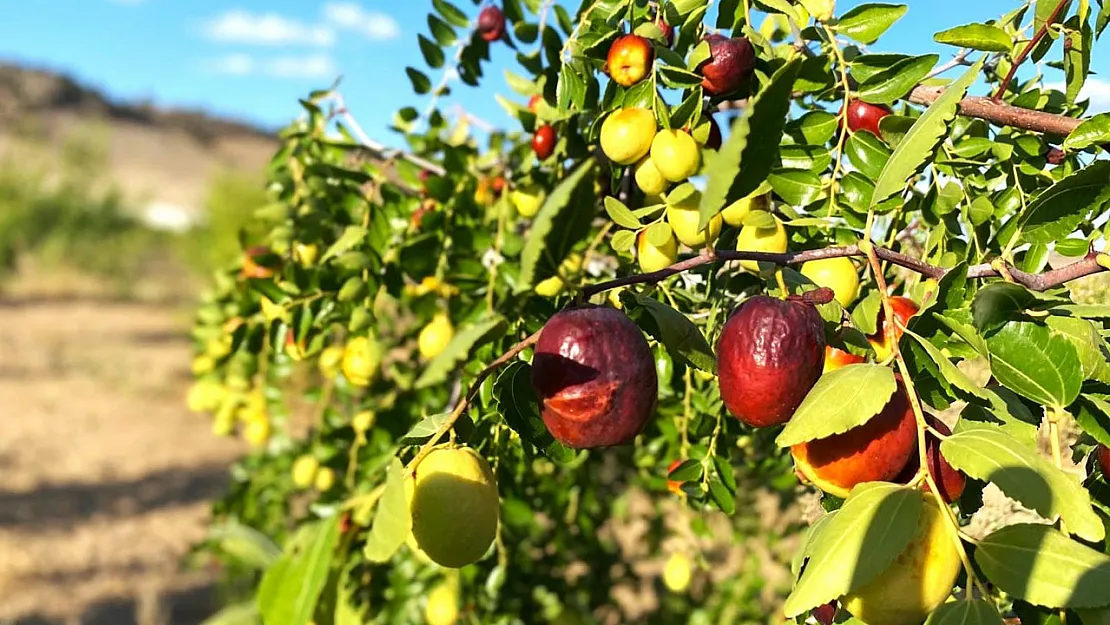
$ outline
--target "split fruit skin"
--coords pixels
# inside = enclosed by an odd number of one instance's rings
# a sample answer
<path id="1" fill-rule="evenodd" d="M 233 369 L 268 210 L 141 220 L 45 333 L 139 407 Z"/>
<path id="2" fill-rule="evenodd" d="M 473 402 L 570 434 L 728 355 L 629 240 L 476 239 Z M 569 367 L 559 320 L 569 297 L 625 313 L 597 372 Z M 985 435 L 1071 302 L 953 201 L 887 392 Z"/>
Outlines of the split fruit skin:
<path id="1" fill-rule="evenodd" d="M 957 500 L 962 494 L 966 484 L 966 476 L 961 472 L 953 467 L 942 455 L 940 449 L 941 440 L 927 430 L 925 434 L 926 446 L 926 455 L 929 472 L 935 482 L 942 497 L 948 504 Z M 894 482 L 906 484 L 910 482 L 918 473 L 920 466 L 919 454 L 914 453 L 911 457 L 905 468 Z M 945 436 L 951 435 L 951 429 L 943 422 L 931 415 L 924 415 L 927 424 Z M 927 493 L 930 489 L 927 481 L 922 487 Z"/>
<path id="2" fill-rule="evenodd" d="M 895 393 L 879 413 L 862 425 L 839 434 L 794 445 L 791 449 L 797 469 L 820 490 L 841 498 L 847 497 L 852 488 L 860 483 L 876 481 L 892 481 L 900 475 L 917 451 L 917 429 L 916 420 L 905 391 L 900 381 Z"/>
<path id="3" fill-rule="evenodd" d="M 608 447 L 630 443 L 641 430 L 654 411 L 658 390 L 658 383 L 654 360 L 647 342 L 638 327 L 622 312 L 613 308 L 594 306 L 584 306 L 559 312 L 546 323 L 536 344 L 531 379 L 539 402 L 542 419 L 553 438 L 576 449 Z"/>
<path id="4" fill-rule="evenodd" d="M 922 622 L 949 597 L 961 569 L 960 556 L 946 526 L 948 519 L 932 495 L 921 493 L 922 505 L 915 534 L 894 562 L 874 579 L 841 599 L 842 606 L 855 617 L 869 625 L 916 625 Z"/>
<path id="5" fill-rule="evenodd" d="M 532 140 L 532 148 L 537 158 L 541 160 L 545 160 L 553 154 L 557 138 L 554 128 L 549 125 L 543 125 L 536 130 Z"/>
<path id="6" fill-rule="evenodd" d="M 651 43 L 643 37 L 633 34 L 625 34 L 614 40 L 609 49 L 605 66 L 606 73 L 618 84 L 624 87 L 630 87 L 643 80 L 650 70 L 654 59 L 654 50 Z"/>
<path id="7" fill-rule="evenodd" d="M 729 94 L 737 90 L 751 74 L 755 65 L 755 55 L 753 45 L 744 37 L 729 38 L 721 35 L 713 34 L 704 38 L 710 45 L 710 58 L 698 69 L 703 77 L 702 85 L 707 94 L 720 96 Z"/>
<path id="8" fill-rule="evenodd" d="M 890 304 L 893 312 L 898 321 L 893 328 L 894 340 L 899 341 L 904 333 L 904 329 L 908 324 L 911 318 L 919 311 L 919 307 L 912 299 L 902 296 L 890 297 Z M 867 337 L 880 361 L 885 360 L 893 354 L 893 348 L 887 339 L 885 329 L 888 322 L 885 318 L 885 308 L 880 307 L 878 316 L 876 333 Z"/>
<path id="9" fill-rule="evenodd" d="M 1098 459 L 1099 465 L 1104 476 L 1110 482 L 1110 447 L 1103 445 L 1099 445 L 1098 452 Z"/>
<path id="10" fill-rule="evenodd" d="M 844 367 L 851 364 L 856 364 L 865 362 L 865 357 L 850 353 L 830 345 L 829 344 L 826 348 L 824 363 L 824 372 L 827 373 Z"/>
<path id="11" fill-rule="evenodd" d="M 620 109 L 607 117 L 602 124 L 600 136 L 600 145 L 607 158 L 619 165 L 631 165 L 647 155 L 652 146 L 656 131 L 656 120 L 653 112 L 648 109 L 636 107 Z"/>
<path id="12" fill-rule="evenodd" d="M 501 9 L 491 5 L 486 7 L 480 12 L 477 25 L 477 29 L 482 39 L 488 42 L 492 42 L 502 38 L 505 33 L 506 19 Z"/>
<path id="13" fill-rule="evenodd" d="M 822 373 L 825 343 L 822 319 L 814 306 L 797 300 L 782 300 L 766 296 L 756 296 L 742 303 L 725 324 L 718 345 L 718 381 L 723 402 L 731 413 L 749 426 L 764 427 L 782 424 L 788 421 Z"/>
<path id="14" fill-rule="evenodd" d="M 484 555 L 495 538 L 499 516 L 499 500 L 495 477 L 487 461 L 470 448 L 439 448 L 428 454 L 417 467 L 411 485 L 412 536 L 419 549 L 431 560 L 444 567 L 457 568 L 473 563 Z"/>
<path id="15" fill-rule="evenodd" d="M 855 132 L 866 130 L 881 138 L 879 126 L 880 120 L 888 115 L 892 114 L 892 110 L 888 106 L 868 103 L 861 100 L 852 100 L 847 104 L 846 117 L 846 123 L 849 130 Z"/>

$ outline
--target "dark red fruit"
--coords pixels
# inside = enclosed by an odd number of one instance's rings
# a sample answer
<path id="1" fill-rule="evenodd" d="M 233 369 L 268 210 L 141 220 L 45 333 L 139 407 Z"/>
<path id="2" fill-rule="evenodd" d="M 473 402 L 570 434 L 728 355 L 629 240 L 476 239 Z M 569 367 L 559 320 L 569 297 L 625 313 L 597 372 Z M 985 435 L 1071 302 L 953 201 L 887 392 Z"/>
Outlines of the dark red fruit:
<path id="1" fill-rule="evenodd" d="M 1098 450 L 1098 462 L 1104 476 L 1110 481 L 1110 447 L 1100 444 Z"/>
<path id="2" fill-rule="evenodd" d="M 966 476 L 950 465 L 940 452 L 940 439 L 930 432 L 926 430 L 926 454 L 930 474 L 936 483 L 942 497 L 946 502 L 951 503 L 959 498 L 962 494 L 966 484 Z M 919 470 L 920 462 L 918 455 L 914 454 L 910 459 L 905 468 L 894 481 L 903 484 L 908 483 L 915 477 Z M 930 415 L 925 415 L 926 422 L 933 428 L 945 436 L 951 435 L 951 429 L 943 422 Z M 924 489 L 928 492 L 929 488 L 926 482 Z"/>
<path id="3" fill-rule="evenodd" d="M 703 77 L 702 86 L 709 95 L 726 95 L 736 91 L 751 74 L 755 65 L 755 55 L 753 45 L 744 37 L 727 38 L 716 33 L 705 37 L 710 47 L 710 58 L 701 66 L 699 71 Z"/>
<path id="4" fill-rule="evenodd" d="M 657 27 L 661 30 L 667 47 L 672 47 L 674 40 L 674 27 L 666 23 L 663 15 L 659 15 L 655 23 Z"/>
<path id="5" fill-rule="evenodd" d="M 484 8 L 479 14 L 477 26 L 477 30 L 482 38 L 488 42 L 492 42 L 501 39 L 505 33 L 506 21 L 503 13 L 500 8 L 491 5 Z"/>
<path id="6" fill-rule="evenodd" d="M 722 136 L 720 127 L 712 116 L 708 117 L 709 127 L 709 133 L 705 145 L 706 149 L 718 150 L 722 144 Z"/>
<path id="7" fill-rule="evenodd" d="M 782 300 L 765 296 L 756 296 L 742 303 L 725 324 L 718 345 L 718 377 L 722 399 L 729 411 L 743 422 L 754 427 L 765 427 L 787 422 L 822 373 L 825 343 L 822 319 L 813 305 L 796 299 Z"/>
<path id="8" fill-rule="evenodd" d="M 549 125 L 543 125 L 536 129 L 532 142 L 532 147 L 538 159 L 544 160 L 551 156 L 554 151 L 556 140 L 555 132 L 553 127 Z"/>
<path id="9" fill-rule="evenodd" d="M 879 123 L 882 118 L 893 113 L 892 109 L 888 106 L 868 103 L 861 100 L 852 100 L 847 104 L 846 121 L 849 131 L 856 132 L 862 130 L 866 130 L 881 138 Z"/>
<path id="10" fill-rule="evenodd" d="M 838 606 L 835 600 L 815 608 L 811 612 L 811 614 L 820 625 L 831 625 L 834 621 L 837 611 Z"/>
<path id="11" fill-rule="evenodd" d="M 1045 154 L 1046 162 L 1053 165 L 1058 165 L 1062 163 L 1066 160 L 1067 154 L 1062 150 L 1052 146 Z"/>
<path id="12" fill-rule="evenodd" d="M 640 431 L 654 410 L 658 389 L 658 382 L 653 358 L 647 342 L 638 327 L 623 313 L 611 307 L 584 306 L 556 313 L 545 325 L 536 344 L 532 373 L 532 383 L 539 401 L 543 421 L 554 438 L 573 448 L 591 448 L 615 446 L 631 442 Z"/>

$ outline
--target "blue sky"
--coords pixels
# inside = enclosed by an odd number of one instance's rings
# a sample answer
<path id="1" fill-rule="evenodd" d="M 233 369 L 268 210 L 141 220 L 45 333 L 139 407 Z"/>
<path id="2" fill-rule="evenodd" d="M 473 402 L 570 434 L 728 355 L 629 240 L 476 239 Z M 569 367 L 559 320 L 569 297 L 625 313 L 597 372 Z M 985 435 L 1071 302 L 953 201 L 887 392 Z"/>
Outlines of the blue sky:
<path id="1" fill-rule="evenodd" d="M 395 146 L 399 141 L 387 129 L 392 113 L 406 104 L 423 109 L 428 97 L 414 95 L 403 70 L 407 64 L 424 69 L 415 36 L 427 30 L 425 18 L 432 0 L 0 0 L 4 16 L 0 23 L 0 59 L 67 71 L 82 81 L 101 87 L 113 98 L 127 100 L 148 99 L 159 105 L 197 107 L 270 127 L 281 127 L 300 112 L 296 100 L 312 89 L 328 86 L 336 75 L 344 75 L 342 89 L 350 108 L 373 138 Z M 990 19 L 1019 5 L 1015 0 L 909 0 L 909 11 L 872 50 L 941 54 L 942 61 L 951 57 L 952 49 L 932 43 L 932 32 L 959 24 Z M 474 115 L 501 126 L 510 120 L 492 98 L 496 92 L 511 96 L 501 71 L 512 64 L 511 50 L 497 44 L 483 87 L 474 89 L 453 81 L 454 93 L 441 107 L 448 111 L 456 103 Z M 1110 82 L 1096 81 L 1089 92 L 1104 110 L 1110 109 Z M 1095 48 L 1094 70 L 1110 73 L 1110 43 Z M 470 0 L 454 0 L 457 6 L 474 15 L 478 10 Z M 839 0 L 838 15 L 862 0 Z M 437 83 L 441 70 L 427 72 Z M 1059 47 L 1049 57 L 1060 58 Z"/>

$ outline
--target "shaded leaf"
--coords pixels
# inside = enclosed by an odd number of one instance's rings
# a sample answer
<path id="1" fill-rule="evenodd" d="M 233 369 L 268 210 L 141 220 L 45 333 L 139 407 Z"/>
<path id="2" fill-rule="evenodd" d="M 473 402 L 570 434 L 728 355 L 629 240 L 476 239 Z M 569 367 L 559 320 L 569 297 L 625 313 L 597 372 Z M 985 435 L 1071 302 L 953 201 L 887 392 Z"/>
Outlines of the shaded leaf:
<path id="1" fill-rule="evenodd" d="M 327 580 L 330 564 L 339 536 L 338 524 L 334 518 L 328 518 L 303 526 L 287 548 L 287 552 L 265 572 L 259 585 L 257 603 L 264 623 L 268 625 L 306 625 L 311 619 L 321 592 Z"/>
<path id="2" fill-rule="evenodd" d="M 1065 237 L 1074 231 L 1077 226 L 1089 218 L 1092 212 L 1103 207 L 1110 198 L 1110 185 L 1106 184 L 1110 177 L 1110 161 L 1097 160 L 1057 182 L 1034 198 L 1020 218 L 1019 226 L 1024 240 L 1033 243 L 1049 243 Z"/>
<path id="3" fill-rule="evenodd" d="M 1045 326 L 1030 322 L 1010 322 L 987 338 L 992 373 L 1001 384 L 1037 403 L 1050 407 L 1064 408 L 1078 396 L 1082 379 L 1080 362 L 1074 346 L 1065 338 L 1053 333 Z"/>
<path id="4" fill-rule="evenodd" d="M 596 165 L 592 159 L 584 162 L 568 176 L 563 179 L 546 198 L 535 218 L 521 254 L 520 276 L 516 287 L 517 293 L 531 290 L 534 284 L 555 274 L 559 263 L 566 258 L 574 244 L 587 234 L 595 212 L 595 196 L 593 192 L 593 175 Z"/>
<path id="5" fill-rule="evenodd" d="M 925 625 L 1002 625 L 1003 621 L 997 609 L 992 603 L 982 600 L 962 600 L 944 603 L 935 610 L 926 620 Z"/>
<path id="6" fill-rule="evenodd" d="M 656 337 L 667 349 L 673 358 L 678 358 L 699 369 L 710 372 L 716 372 L 716 359 L 713 352 L 703 334 L 685 315 L 665 304 L 649 297 L 638 294 L 632 294 L 636 303 L 648 312 L 654 320 L 660 334 Z"/>
<path id="7" fill-rule="evenodd" d="M 395 456 L 390 463 L 384 488 L 376 508 L 363 552 L 367 559 L 373 562 L 385 562 L 389 560 L 409 535 L 412 525 L 412 520 L 404 483 L 404 466 Z"/>

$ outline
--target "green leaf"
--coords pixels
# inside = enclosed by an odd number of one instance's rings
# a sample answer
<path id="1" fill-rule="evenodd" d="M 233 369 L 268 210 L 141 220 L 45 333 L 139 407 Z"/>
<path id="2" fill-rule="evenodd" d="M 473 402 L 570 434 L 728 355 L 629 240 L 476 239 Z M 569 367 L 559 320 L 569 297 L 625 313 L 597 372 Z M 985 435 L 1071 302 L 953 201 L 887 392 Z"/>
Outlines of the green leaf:
<path id="1" fill-rule="evenodd" d="M 412 521 L 404 483 L 404 467 L 398 458 L 392 457 L 384 488 L 376 508 L 363 552 L 366 558 L 373 562 L 379 563 L 388 561 L 406 539 L 411 531 Z"/>
<path id="2" fill-rule="evenodd" d="M 876 3 L 870 3 L 858 6 L 841 16 L 833 26 L 836 32 L 865 44 L 872 44 L 891 26 L 907 12 L 907 5 L 900 5 Z"/>
<path id="3" fill-rule="evenodd" d="M 838 117 L 825 111 L 810 111 L 798 118 L 790 121 L 787 125 L 785 132 L 794 139 L 797 143 L 813 145 L 825 144 L 833 137 L 838 126 Z"/>
<path id="4" fill-rule="evenodd" d="M 1002 625 L 1003 621 L 997 609 L 992 603 L 982 600 L 963 600 L 944 603 L 931 613 L 924 625 Z"/>
<path id="5" fill-rule="evenodd" d="M 934 34 L 934 40 L 939 43 L 988 52 L 1010 52 L 1014 46 L 1013 38 L 1003 29 L 993 25 L 978 23 L 973 23 L 955 27 Z"/>
<path id="6" fill-rule="evenodd" d="M 614 233 L 610 241 L 610 245 L 613 250 L 619 253 L 628 252 L 633 248 L 636 242 L 637 233 L 629 230 L 620 230 Z"/>
<path id="7" fill-rule="evenodd" d="M 1031 243 L 1049 243 L 1069 235 L 1082 223 L 1090 218 L 1092 212 L 1103 207 L 1110 198 L 1110 185 L 1106 184 L 1110 177 L 1110 161 L 1096 160 L 1089 165 L 1060 180 L 1034 198 L 1022 215 L 1019 224 L 1023 239 Z"/>
<path id="8" fill-rule="evenodd" d="M 281 550 L 267 536 L 252 528 L 233 519 L 212 526 L 208 532 L 207 539 L 218 546 L 220 550 L 232 556 L 240 562 L 258 570 L 264 570 L 273 564 L 281 555 Z"/>
<path id="9" fill-rule="evenodd" d="M 907 329 L 905 333 L 915 339 L 922 347 L 933 361 L 937 364 L 942 377 L 947 381 L 966 393 L 989 403 L 995 411 L 1008 415 L 1008 409 L 1004 400 L 995 393 L 987 389 L 980 388 L 961 370 L 946 357 L 941 350 L 923 337 Z"/>
<path id="10" fill-rule="evenodd" d="M 914 123 L 894 151 L 876 182 L 875 189 L 870 202 L 870 208 L 874 208 L 881 202 L 891 196 L 902 192 L 909 178 L 915 174 L 933 152 L 946 133 L 948 123 L 955 117 L 958 103 L 964 96 L 969 86 L 977 79 L 984 60 L 981 59 L 974 64 L 939 97 Z"/>
<path id="11" fill-rule="evenodd" d="M 795 579 L 798 577 L 804 563 L 812 554 L 814 548 L 817 544 L 819 535 L 831 520 L 836 517 L 837 511 L 832 511 L 820 517 L 811 525 L 805 530 L 801 540 L 801 547 L 796 549 L 794 557 L 791 564 L 791 572 Z"/>
<path id="12" fill-rule="evenodd" d="M 851 73 L 856 79 L 860 83 L 864 82 L 874 75 L 887 69 L 891 66 L 902 60 L 909 58 L 909 56 L 904 54 L 882 53 L 877 53 L 873 54 L 863 54 L 856 57 L 850 61 Z"/>
<path id="13" fill-rule="evenodd" d="M 1110 113 L 1100 113 L 1085 120 L 1070 133 L 1063 143 L 1064 149 L 1078 151 L 1092 146 L 1110 143 Z"/>
<path id="14" fill-rule="evenodd" d="M 686 69 L 668 65 L 661 65 L 658 69 L 659 77 L 666 86 L 672 88 L 681 89 L 690 88 L 701 84 L 703 77 Z"/>
<path id="15" fill-rule="evenodd" d="M 571 247 L 589 232 L 590 224 L 595 214 L 595 196 L 593 192 L 593 175 L 596 165 L 591 159 L 584 162 L 568 176 L 563 179 L 547 197 L 535 218 L 521 254 L 520 276 L 516 287 L 517 293 L 531 290 L 534 284 L 555 274 L 559 263 L 569 254 Z"/>
<path id="16" fill-rule="evenodd" d="M 610 218 L 619 226 L 635 230 L 643 226 L 640 221 L 618 198 L 611 196 L 606 196 L 604 202 L 605 209 Z"/>
<path id="17" fill-rule="evenodd" d="M 507 69 L 503 72 L 508 85 L 512 90 L 523 96 L 529 96 L 542 94 L 542 89 L 533 81 L 518 75 Z"/>
<path id="18" fill-rule="evenodd" d="M 896 391 L 897 386 L 892 368 L 874 364 L 861 363 L 849 365 L 822 375 L 803 401 L 776 440 L 777 445 L 785 447 L 842 433 L 864 424 L 880 412 Z"/>
<path id="19" fill-rule="evenodd" d="M 360 226 L 352 225 L 346 227 L 340 236 L 325 252 L 319 262 L 323 262 L 349 251 L 365 239 L 368 233 L 367 229 Z"/>
<path id="20" fill-rule="evenodd" d="M 818 175 L 808 170 L 786 169 L 779 168 L 772 171 L 768 178 L 774 192 L 785 201 L 794 206 L 805 206 L 815 201 L 823 195 L 821 181 Z"/>
<path id="21" fill-rule="evenodd" d="M 252 600 L 226 606 L 216 613 L 204 620 L 200 625 L 257 625 L 261 622 L 258 608 L 255 602 Z"/>
<path id="22" fill-rule="evenodd" d="M 658 221 L 647 228 L 644 235 L 649 243 L 657 247 L 665 245 L 671 239 L 673 231 L 669 223 L 662 221 Z"/>
<path id="23" fill-rule="evenodd" d="M 419 47 L 424 58 L 429 67 L 436 69 L 443 67 L 445 60 L 445 55 L 442 49 L 437 44 L 421 34 L 418 37 Z"/>
<path id="24" fill-rule="evenodd" d="M 1077 24 L 1078 16 L 1068 20 L 1068 25 L 1076 29 L 1064 34 L 1068 44 L 1064 51 L 1065 93 L 1068 104 L 1074 103 L 1078 97 L 1090 72 L 1091 46 L 1093 42 L 1093 34 L 1088 20 L 1084 17 L 1081 24 Z"/>
<path id="25" fill-rule="evenodd" d="M 434 14 L 428 14 L 427 19 L 429 27 L 437 43 L 441 46 L 449 46 L 454 44 L 457 38 L 453 29 L 445 22 Z"/>
<path id="26" fill-rule="evenodd" d="M 827 522 L 815 539 L 808 566 L 784 604 L 785 616 L 792 618 L 863 586 L 875 578 L 891 565 L 913 537 L 922 506 L 922 497 L 914 490 L 889 483 L 871 482 L 856 486 L 834 518 Z"/>
<path id="27" fill-rule="evenodd" d="M 791 105 L 792 86 L 801 68 L 801 59 L 796 58 L 777 70 L 766 85 L 751 101 L 734 123 L 731 132 L 713 160 L 700 205 L 700 227 L 704 228 L 712 217 L 733 201 L 747 196 L 757 189 L 770 173 L 776 156 L 775 151 L 767 147 L 780 145 L 785 120 Z"/>
<path id="28" fill-rule="evenodd" d="M 509 364 L 498 376 L 495 382 L 494 390 L 499 412 L 505 420 L 507 425 L 520 436 L 521 440 L 531 445 L 556 462 L 564 464 L 574 459 L 577 452 L 555 440 L 544 425 L 538 408 L 539 403 L 531 382 L 531 368 L 529 364 L 517 361 Z"/>
<path id="29" fill-rule="evenodd" d="M 1048 407 L 1063 408 L 1070 404 L 1078 396 L 1082 379 L 1081 364 L 1075 349 L 1067 339 L 1051 332 L 1047 327 L 1031 322 L 1010 322 L 987 338 L 992 375 L 1003 385 L 1031 400 Z"/>
<path id="30" fill-rule="evenodd" d="M 1100 444 L 1110 446 L 1110 403 L 1101 398 L 1084 393 L 1072 408 L 1076 420 L 1084 432 L 1090 435 Z"/>
<path id="31" fill-rule="evenodd" d="M 259 585 L 257 603 L 265 625 L 306 625 L 311 619 L 321 592 L 327 580 L 329 568 L 339 537 L 338 522 L 333 518 L 327 518 L 303 526 L 287 548 L 287 552 L 265 572 Z"/>
<path id="32" fill-rule="evenodd" d="M 780 147 L 780 157 L 783 168 L 809 170 L 816 172 L 820 172 L 826 169 L 832 160 L 828 150 L 823 146 L 801 145 L 787 145 Z"/>
<path id="33" fill-rule="evenodd" d="M 422 389 L 445 382 L 452 372 L 458 370 L 461 365 L 468 361 L 474 348 L 503 334 L 507 326 L 506 320 L 500 314 L 489 319 L 467 326 L 456 332 L 444 350 L 429 362 L 415 384 L 415 388 Z"/>
<path id="34" fill-rule="evenodd" d="M 909 93 L 932 69 L 940 58 L 935 54 L 928 54 L 923 56 L 911 57 L 899 61 L 887 69 L 870 77 L 860 85 L 858 94 L 860 99 L 866 102 L 880 104 L 892 103 Z"/>
<path id="35" fill-rule="evenodd" d="M 431 92 L 431 81 L 425 74 L 411 67 L 406 67 L 405 71 L 409 78 L 414 91 L 418 95 L 423 95 Z"/>
<path id="36" fill-rule="evenodd" d="M 562 110 L 580 110 L 585 106 L 586 84 L 585 80 L 571 63 L 564 63 L 560 70 L 556 89 L 557 103 L 558 108 Z"/>
<path id="37" fill-rule="evenodd" d="M 994 483 L 1007 495 L 1050 520 L 1059 516 L 1067 525 L 1069 531 L 1082 538 L 1093 541 L 1101 541 L 1105 534 L 1102 522 L 1092 509 L 1089 495 L 1075 476 L 1057 468 L 1041 457 L 1035 449 L 1020 442 L 1008 434 L 991 426 L 979 426 L 956 432 L 941 443 L 941 453 L 950 464 L 973 478 Z"/>
<path id="38" fill-rule="evenodd" d="M 446 412 L 436 414 L 426 417 L 412 426 L 400 440 L 400 444 L 410 444 L 423 443 L 438 432 L 440 427 L 445 423 L 450 416 L 450 412 Z"/>
<path id="39" fill-rule="evenodd" d="M 846 143 L 845 148 L 849 161 L 860 173 L 873 180 L 877 178 L 891 155 L 891 151 L 884 142 L 873 134 L 868 132 L 858 132 L 850 135 Z"/>
<path id="40" fill-rule="evenodd" d="M 667 349 L 673 358 L 678 358 L 699 369 L 710 372 L 716 372 L 716 359 L 706 339 L 699 329 L 683 314 L 667 305 L 649 297 L 634 293 L 635 302 L 649 313 L 655 322 L 659 333 L 656 337 Z"/>
<path id="41" fill-rule="evenodd" d="M 974 560 L 992 583 L 1009 594 L 1033 604 L 1051 608 L 1096 608 L 1110 605 L 1110 557 L 1071 539 L 1052 527 L 1038 524 L 1018 524 L 1005 527 L 989 535 L 980 542 L 974 553 Z"/>
<path id="42" fill-rule="evenodd" d="M 1053 315 L 1045 320 L 1052 332 L 1068 340 L 1075 349 L 1080 362 L 1083 379 L 1098 379 L 1106 376 L 1108 364 L 1102 349 L 1104 343 L 1097 327 L 1090 321 L 1083 319 Z"/>
<path id="43" fill-rule="evenodd" d="M 432 0 L 433 7 L 449 22 L 458 27 L 466 27 L 470 24 L 467 16 L 460 10 L 452 4 L 444 0 Z"/>
<path id="44" fill-rule="evenodd" d="M 997 282 L 986 286 L 978 291 L 972 304 L 972 313 L 975 326 L 979 331 L 988 331 L 1000 327 L 1020 314 L 1037 299 L 1027 288 L 1017 284 L 1001 282 Z"/>

